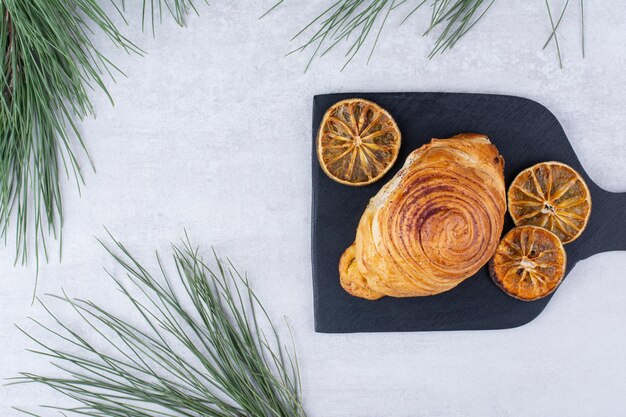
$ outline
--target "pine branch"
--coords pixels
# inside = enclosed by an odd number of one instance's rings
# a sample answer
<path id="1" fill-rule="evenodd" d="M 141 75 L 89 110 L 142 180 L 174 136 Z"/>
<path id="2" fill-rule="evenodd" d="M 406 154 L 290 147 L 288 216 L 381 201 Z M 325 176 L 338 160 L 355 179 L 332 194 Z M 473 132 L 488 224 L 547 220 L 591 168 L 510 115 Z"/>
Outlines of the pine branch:
<path id="1" fill-rule="evenodd" d="M 309 39 L 289 54 L 312 49 L 311 56 L 306 68 L 307 70 L 315 58 L 323 56 L 342 42 L 347 42 L 346 61 L 342 69 L 346 67 L 365 45 L 373 30 L 376 35 L 370 50 L 368 61 L 371 57 L 390 14 L 396 13 L 409 2 L 405 0 L 338 0 L 314 19 L 291 39 L 293 40 L 310 33 Z M 434 0 L 429 4 L 432 10 L 430 23 L 424 34 L 425 35 L 440 31 L 429 57 L 454 47 L 459 40 L 483 18 L 495 0 Z M 402 23 L 406 21 L 428 1 L 426 0 L 414 0 L 412 9 L 408 10 Z M 281 0 L 272 10 L 285 1 Z M 310 32 L 313 27 L 317 27 L 316 31 Z"/>
<path id="2" fill-rule="evenodd" d="M 304 37 L 308 39 L 290 53 L 310 51 L 310 58 L 306 66 L 306 71 L 315 59 L 325 55 L 342 44 L 346 44 L 345 61 L 342 70 L 351 62 L 362 49 L 368 45 L 368 40 L 372 38 L 368 60 L 370 60 L 390 15 L 404 9 L 404 18 L 401 24 L 405 22 L 426 4 L 431 10 L 430 23 L 424 32 L 424 36 L 435 34 L 436 39 L 429 55 L 429 59 L 455 47 L 462 38 L 482 20 L 496 0 L 337 0 L 332 5 L 318 15 L 291 39 L 295 40 Z M 558 19 L 553 20 L 550 6 L 546 0 L 551 27 L 551 34 L 544 48 L 552 41 L 556 43 L 558 59 L 561 65 L 561 53 L 557 35 L 557 30 L 568 7 L 569 0 L 565 4 Z M 582 49 L 584 57 L 584 0 L 580 0 Z M 282 4 L 286 0 L 279 0 L 265 15 Z M 412 7 L 407 9 L 408 4 Z"/>
<path id="3" fill-rule="evenodd" d="M 48 260 L 46 241 L 49 236 L 60 237 L 63 221 L 63 207 L 59 182 L 62 175 L 74 179 L 79 188 L 84 182 L 82 170 L 78 162 L 77 152 L 82 152 L 90 159 L 76 122 L 95 114 L 89 95 L 91 90 L 101 89 L 112 101 L 105 85 L 108 78 L 122 72 L 98 50 L 91 41 L 91 35 L 105 36 L 117 47 L 133 54 L 143 54 L 140 49 L 123 35 L 118 27 L 100 6 L 101 0 L 0 0 L 0 15 L 3 24 L 0 28 L 0 50 L 4 59 L 0 60 L 0 221 L 0 233 L 6 244 L 11 229 L 15 230 L 16 263 L 27 264 L 31 247 L 35 249 L 34 257 L 38 266 L 41 255 Z M 185 24 L 186 14 L 196 10 L 192 0 L 143 0 L 142 21 L 150 20 L 154 33 L 154 21 L 161 20 L 164 13 L 170 14 L 181 25 Z M 118 4 L 111 0 L 122 16 L 124 3 Z"/>
<path id="4" fill-rule="evenodd" d="M 22 330 L 37 346 L 32 352 L 49 357 L 56 370 L 56 375 L 24 372 L 11 383 L 35 383 L 47 386 L 75 401 L 78 405 L 71 407 L 53 406 L 49 408 L 77 415 L 135 417 L 139 416 L 306 417 L 302 405 L 299 371 L 293 348 L 288 350 L 283 344 L 267 313 L 250 287 L 247 276 L 239 273 L 230 262 L 222 262 L 214 252 L 213 267 L 206 264 L 187 238 L 181 246 L 173 246 L 173 263 L 177 277 L 171 280 L 157 254 L 157 275 L 151 273 L 115 238 L 113 249 L 104 245 L 131 283 L 127 286 L 111 274 L 134 315 L 119 315 L 89 300 L 72 299 L 65 295 L 55 298 L 70 307 L 75 319 L 61 320 L 47 305 L 43 305 L 53 324 L 36 323 L 54 343 L 45 345 L 38 337 Z M 267 337 L 263 329 L 270 330 Z"/>
<path id="5" fill-rule="evenodd" d="M 40 246 L 46 254 L 45 240 L 48 233 L 57 235 L 62 222 L 62 207 L 59 180 L 62 170 L 70 177 L 70 171 L 78 183 L 82 183 L 83 177 L 74 152 L 76 148 L 84 148 L 84 144 L 74 122 L 94 113 L 87 92 L 95 85 L 104 89 L 102 75 L 104 70 L 114 70 L 113 66 L 94 48 L 86 34 L 90 23 L 94 23 L 118 46 L 130 52 L 139 52 L 138 48 L 124 37 L 97 4 L 89 0 L 46 0 L 18 1 L 0 0 L 0 12 L 7 22 L 0 33 L 0 41 L 5 58 L 0 74 L 3 92 L 0 108 L 2 123 L 0 127 L 0 215 L 2 236 L 6 239 L 12 215 L 16 216 L 16 262 L 20 259 L 26 264 L 30 236 L 34 236 L 35 251 L 38 259 Z"/>

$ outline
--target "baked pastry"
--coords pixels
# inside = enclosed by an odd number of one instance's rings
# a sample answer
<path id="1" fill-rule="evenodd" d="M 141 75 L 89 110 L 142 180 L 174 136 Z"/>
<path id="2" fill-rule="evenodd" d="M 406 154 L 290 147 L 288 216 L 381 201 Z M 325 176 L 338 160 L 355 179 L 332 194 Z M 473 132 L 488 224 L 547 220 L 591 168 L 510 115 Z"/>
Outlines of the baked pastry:
<path id="1" fill-rule="evenodd" d="M 371 300 L 375 300 L 383 297 L 385 295 L 374 291 L 368 286 L 366 278 L 359 271 L 355 256 L 356 256 L 356 244 L 352 243 L 345 251 L 341 257 L 339 265 L 341 286 L 349 293 L 354 296 Z"/>
<path id="2" fill-rule="evenodd" d="M 461 134 L 448 139 L 436 139 L 412 152 L 401 169 L 370 201 L 358 225 L 354 251 L 351 246 L 344 255 L 340 272 L 341 284 L 346 291 L 358 297 L 374 299 L 384 296 L 402 297 L 427 296 L 450 290 L 484 266 L 493 254 L 501 236 L 506 205 L 505 188 L 503 173 L 504 159 L 486 136 L 478 134 Z"/>

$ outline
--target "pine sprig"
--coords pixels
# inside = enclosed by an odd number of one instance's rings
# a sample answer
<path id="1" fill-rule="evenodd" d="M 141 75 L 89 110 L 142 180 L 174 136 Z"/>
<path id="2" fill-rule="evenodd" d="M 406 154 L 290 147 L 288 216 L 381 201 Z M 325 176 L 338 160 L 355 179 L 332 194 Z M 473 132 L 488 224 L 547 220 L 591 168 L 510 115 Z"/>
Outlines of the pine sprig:
<path id="1" fill-rule="evenodd" d="M 308 33 L 312 33 L 304 43 L 290 53 L 312 50 L 310 60 L 306 66 L 307 70 L 315 58 L 323 56 L 343 42 L 347 42 L 346 61 L 342 69 L 346 67 L 365 45 L 368 38 L 374 33 L 375 37 L 369 53 L 368 62 L 371 57 L 390 14 L 403 9 L 409 2 L 408 0 L 339 0 L 320 14 L 291 39 L 298 39 Z M 459 40 L 482 19 L 495 0 L 433 0 L 429 5 L 431 9 L 431 17 L 429 27 L 424 31 L 425 36 L 439 31 L 430 57 L 454 47 Z M 404 8 L 406 14 L 402 23 L 406 21 L 425 4 L 428 0 L 415 0 L 411 9 Z"/>
<path id="2" fill-rule="evenodd" d="M 62 203 L 59 182 L 62 173 L 73 176 L 79 185 L 83 183 L 83 177 L 74 151 L 86 147 L 74 122 L 94 113 L 88 94 L 89 90 L 98 87 L 104 90 L 103 73 L 117 70 L 93 45 L 88 37 L 89 25 L 94 24 L 116 45 L 130 52 L 139 52 L 138 48 L 125 38 L 94 0 L 42 0 L 22 1 L 0 0 L 0 12 L 5 22 L 0 30 L 0 45 L 5 56 L 0 73 L 0 80 L 3 92 L 0 104 L 0 220 L 2 237 L 7 238 L 11 218 L 15 215 L 15 245 L 18 249 L 16 261 L 28 262 L 29 237 L 33 237 L 37 259 L 40 247 L 46 255 L 46 235 L 58 236 L 62 223 Z"/>
<path id="3" fill-rule="evenodd" d="M 455 47 L 462 38 L 482 20 L 496 0 L 337 0 L 332 5 L 318 15 L 291 39 L 306 38 L 304 42 L 290 53 L 310 51 L 310 58 L 306 66 L 307 70 L 314 60 L 325 55 L 342 44 L 346 44 L 344 69 L 366 45 L 370 45 L 368 63 L 371 58 L 390 15 L 403 10 L 404 15 L 403 24 L 420 9 L 426 6 L 430 8 L 430 22 L 422 34 L 437 36 L 430 54 L 431 58 Z M 561 51 L 557 35 L 557 31 L 569 4 L 569 0 L 564 5 L 558 19 L 553 19 L 551 8 L 547 0 L 546 1 L 551 32 L 544 49 L 551 41 L 555 42 L 560 66 L 562 66 Z M 582 49 L 584 54 L 584 0 L 580 0 Z M 270 11 L 274 10 L 286 0 L 280 0 Z"/>
<path id="4" fill-rule="evenodd" d="M 42 254 L 48 260 L 46 241 L 49 236 L 60 237 L 63 221 L 63 205 L 59 181 L 63 175 L 74 179 L 79 188 L 84 182 L 76 151 L 89 155 L 76 122 L 95 114 L 90 99 L 90 92 L 97 89 L 102 91 L 112 100 L 105 86 L 107 79 L 122 72 L 100 52 L 91 41 L 91 35 L 106 36 L 114 45 L 130 53 L 142 54 L 141 49 L 123 35 L 121 31 L 101 6 L 102 0 L 0 0 L 0 100 L 0 236 L 6 241 L 14 229 L 15 263 L 28 263 L 30 248 L 34 248 L 37 265 Z M 196 11 L 192 0 L 143 0 L 142 21 L 150 20 L 154 32 L 154 22 L 160 20 L 166 11 L 181 25 L 185 24 L 186 13 Z M 124 4 L 110 0 L 122 16 Z"/>
<path id="5" fill-rule="evenodd" d="M 177 277 L 171 280 L 157 254 L 157 274 L 150 273 L 121 243 L 113 239 L 114 249 L 105 246 L 132 284 L 128 286 L 111 275 L 134 313 L 132 317 L 118 315 L 91 301 L 70 298 L 66 295 L 55 298 L 70 306 L 74 316 L 74 320 L 62 320 L 49 307 L 43 305 L 53 321 L 50 325 L 35 321 L 56 343 L 48 344 L 20 328 L 38 347 L 32 351 L 50 358 L 59 375 L 53 376 L 24 372 L 12 383 L 37 383 L 46 385 L 77 402 L 75 407 L 50 407 L 74 415 L 135 417 L 139 416 L 292 417 L 306 417 L 302 406 L 299 370 L 294 350 L 284 346 L 267 313 L 250 287 L 247 276 L 239 273 L 230 262 L 223 262 L 214 254 L 212 267 L 205 263 L 187 238 L 181 246 L 173 246 L 173 262 Z M 268 337 L 262 329 L 269 329 Z"/>

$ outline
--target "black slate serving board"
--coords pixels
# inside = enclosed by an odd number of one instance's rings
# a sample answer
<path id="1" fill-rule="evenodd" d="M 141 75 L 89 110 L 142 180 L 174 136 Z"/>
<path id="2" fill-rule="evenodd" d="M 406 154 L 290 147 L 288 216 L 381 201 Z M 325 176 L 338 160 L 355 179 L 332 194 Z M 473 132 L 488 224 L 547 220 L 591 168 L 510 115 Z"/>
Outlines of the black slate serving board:
<path id="1" fill-rule="evenodd" d="M 539 315 L 557 292 L 541 300 L 525 302 L 509 297 L 493 284 L 485 267 L 452 290 L 435 296 L 399 299 L 387 297 L 373 302 L 350 296 L 340 287 L 337 266 L 341 254 L 354 241 L 357 224 L 369 200 L 399 169 L 410 152 L 435 137 L 446 138 L 465 131 L 487 134 L 505 158 L 505 178 L 507 186 L 520 171 L 538 162 L 553 160 L 568 164 L 581 173 L 590 188 L 592 197 L 592 213 L 587 228 L 580 238 L 566 246 L 569 273 L 577 262 L 600 252 L 626 249 L 626 193 L 610 193 L 597 186 L 584 171 L 558 120 L 548 109 L 534 101 L 519 97 L 497 95 L 442 93 L 345 93 L 314 96 L 312 171 L 312 257 L 315 317 L 315 331 L 327 333 L 499 329 L 517 327 L 529 322 Z M 318 166 L 315 143 L 319 125 L 326 110 L 338 100 L 359 97 L 379 103 L 393 115 L 402 133 L 402 144 L 399 157 L 393 169 L 380 181 L 365 187 L 351 187 L 339 184 L 328 178 Z M 507 214 L 504 233 L 513 226 Z"/>

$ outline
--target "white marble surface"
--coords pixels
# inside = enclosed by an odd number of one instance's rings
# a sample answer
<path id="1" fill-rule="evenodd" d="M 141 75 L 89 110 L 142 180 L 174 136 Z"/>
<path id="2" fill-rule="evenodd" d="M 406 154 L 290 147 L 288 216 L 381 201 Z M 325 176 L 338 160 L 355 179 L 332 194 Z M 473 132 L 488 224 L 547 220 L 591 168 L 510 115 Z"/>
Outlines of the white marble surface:
<path id="1" fill-rule="evenodd" d="M 312 95 L 319 93 L 350 91 L 436 91 L 500 93 L 526 96 L 545 104 L 559 118 L 587 172 L 601 186 L 612 191 L 626 191 L 626 150 L 623 134 L 626 117 L 626 47 L 626 12 L 618 0 L 587 3 L 587 58 L 580 58 L 577 16 L 573 9 L 565 19 L 561 37 L 566 68 L 559 70 L 553 49 L 540 50 L 549 31 L 543 2 L 496 2 L 487 18 L 463 40 L 459 48 L 428 62 L 425 58 L 434 39 L 421 39 L 417 25 L 425 23 L 425 13 L 397 29 L 401 16 L 392 17 L 369 66 L 362 55 L 341 73 L 342 54 L 340 50 L 318 61 L 304 74 L 307 55 L 283 56 L 295 45 L 287 40 L 323 6 L 306 1 L 291 0 L 263 21 L 257 18 L 273 1 L 212 2 L 182 30 L 168 22 L 158 29 L 156 39 L 134 27 L 126 30 L 148 53 L 144 59 L 113 50 L 104 39 L 94 39 L 128 75 L 109 85 L 116 107 L 111 107 L 102 93 L 93 94 L 98 117 L 80 124 L 98 171 L 87 172 L 82 198 L 71 183 L 63 183 L 65 218 L 63 263 L 54 260 L 41 267 L 38 294 L 67 290 L 70 294 L 99 300 L 114 310 L 120 300 L 102 267 L 114 265 L 93 237 L 104 235 L 104 225 L 144 259 L 150 260 L 155 249 L 168 254 L 168 243 L 178 239 L 186 227 L 195 243 L 216 249 L 250 272 L 252 282 L 274 317 L 288 316 L 295 329 L 302 369 L 306 407 L 311 417 L 410 416 L 619 416 L 626 408 L 626 336 L 623 319 L 626 314 L 626 252 L 604 253 L 578 264 L 540 318 L 523 327 L 505 331 L 332 335 L 314 334 L 310 261 L 310 154 Z M 32 330 L 26 316 L 44 317 L 40 309 L 31 305 L 35 268 L 12 267 L 12 247 L 0 251 L 0 377 L 10 377 L 23 370 L 50 370 L 42 360 L 25 351 L 28 341 L 14 328 L 14 322 Z M 11 408 L 65 400 L 37 385 L 0 387 L 0 416 L 18 415 Z"/>

